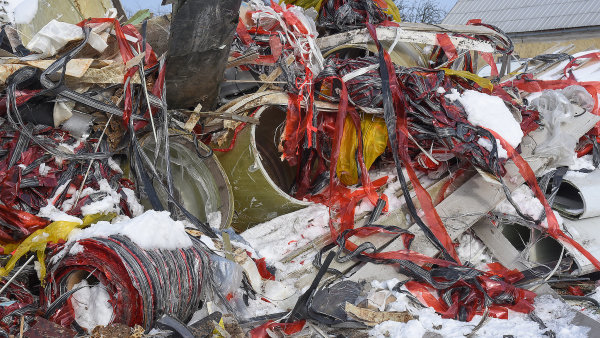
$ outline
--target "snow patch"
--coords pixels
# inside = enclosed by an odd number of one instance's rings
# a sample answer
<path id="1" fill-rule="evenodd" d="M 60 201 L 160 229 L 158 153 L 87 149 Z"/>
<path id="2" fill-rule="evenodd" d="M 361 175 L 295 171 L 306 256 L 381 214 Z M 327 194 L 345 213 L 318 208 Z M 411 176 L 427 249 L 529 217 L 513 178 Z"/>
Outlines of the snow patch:
<path id="1" fill-rule="evenodd" d="M 576 326 L 571 323 L 575 316 L 574 312 L 569 305 L 549 295 L 541 295 L 536 298 L 534 306 L 536 315 L 553 331 L 556 333 L 557 337 L 586 337 L 590 328 L 586 327 Z"/>
<path id="2" fill-rule="evenodd" d="M 447 99 L 451 101 L 452 102 L 456 101 L 456 100 L 460 99 L 460 93 L 454 88 L 452 88 L 450 94 L 446 94 L 445 97 Z"/>
<path id="3" fill-rule="evenodd" d="M 113 170 L 121 174 L 123 174 L 123 172 L 119 164 L 114 161 L 110 156 L 107 160 L 109 167 Z"/>
<path id="4" fill-rule="evenodd" d="M 459 257 L 462 262 L 470 262 L 474 264 L 475 268 L 482 270 L 486 270 L 486 264 L 492 262 L 493 259 L 487 248 L 482 241 L 472 235 L 468 233 L 464 233 L 459 240 L 459 245 L 456 249 L 457 253 Z"/>
<path id="5" fill-rule="evenodd" d="M 126 202 L 131 213 L 134 217 L 141 215 L 144 211 L 144 208 L 139 202 L 135 195 L 134 191 L 128 188 L 122 188 L 122 192 L 123 191 L 127 198 Z"/>
<path id="6" fill-rule="evenodd" d="M 47 166 L 46 165 L 45 163 L 41 163 L 39 167 L 39 174 L 42 176 L 46 176 L 49 172 L 51 168 Z"/>
<path id="7" fill-rule="evenodd" d="M 185 230 L 184 224 L 180 221 L 171 220 L 169 211 L 162 211 L 148 210 L 140 216 L 112 224 L 105 221 L 98 222 L 83 230 L 76 232 L 72 232 L 69 237 L 69 242 L 95 237 L 106 237 L 118 234 L 126 236 L 142 248 L 146 250 L 159 249 L 173 250 L 192 246 L 192 242 Z"/>
<path id="8" fill-rule="evenodd" d="M 14 22 L 17 24 L 27 24 L 31 22 L 35 16 L 37 12 L 38 8 L 38 0 L 24 0 L 14 7 L 13 16 L 14 14 Z M 15 1 L 11 1 L 14 3 Z"/>
<path id="9" fill-rule="evenodd" d="M 38 260 L 34 261 L 34 269 L 36 272 L 36 276 L 37 274 L 38 279 L 41 279 L 41 264 Z"/>
<path id="10" fill-rule="evenodd" d="M 480 145 L 490 152 L 493 150 L 491 141 L 486 138 L 481 137 L 480 139 L 479 137 L 478 144 Z M 499 140 L 496 140 L 497 146 L 498 157 L 501 158 L 508 158 L 508 154 L 506 150 L 501 145 Z"/>
<path id="11" fill-rule="evenodd" d="M 215 211 L 210 213 L 207 215 L 207 220 L 211 228 L 213 228 L 217 229 L 221 228 L 222 216 L 221 212 L 219 211 Z"/>
<path id="12" fill-rule="evenodd" d="M 74 223 L 82 224 L 82 220 L 74 216 L 68 214 L 60 210 L 50 203 L 44 207 L 40 208 L 39 212 L 38 212 L 37 216 L 47 218 L 54 222 L 59 221 L 76 222 Z"/>
<path id="13" fill-rule="evenodd" d="M 205 244 L 208 248 L 214 251 L 217 251 L 217 249 L 213 241 L 210 237 L 203 235 L 200 236 L 200 241 Z"/>
<path id="14" fill-rule="evenodd" d="M 267 222 L 258 225 L 245 231 L 241 235 L 261 256 L 266 258 L 267 262 L 271 264 L 278 262 L 290 252 L 309 243 L 315 239 L 329 232 L 329 211 L 326 206 L 319 204 L 313 204 L 303 209 L 277 217 Z"/>
<path id="15" fill-rule="evenodd" d="M 70 256 L 71 255 L 75 255 L 83 252 L 86 249 L 78 242 L 76 242 L 71 248 L 69 251 Z"/>
<path id="16" fill-rule="evenodd" d="M 567 180 L 574 179 L 578 179 L 586 177 L 589 173 L 577 171 L 566 171 L 568 172 L 564 175 L 564 179 Z"/>
<path id="17" fill-rule="evenodd" d="M 577 157 L 575 154 L 573 159 L 574 163 L 571 165 L 569 165 L 569 170 L 571 170 L 575 171 L 584 169 L 587 170 L 594 170 L 595 168 L 592 155 L 585 155 L 581 157 Z"/>
<path id="18" fill-rule="evenodd" d="M 458 99 L 464 108 L 468 116 L 468 120 L 474 125 L 486 128 L 492 130 L 501 136 L 514 148 L 518 147 L 524 135 L 519 124 L 514 117 L 501 98 L 470 90 L 466 90 Z"/>
<path id="19" fill-rule="evenodd" d="M 440 335 L 444 337 L 464 337 L 471 333 L 473 329 L 481 320 L 482 316 L 475 316 L 471 322 L 462 322 L 451 319 L 444 319 L 431 308 L 421 308 L 415 305 L 406 294 L 392 291 L 396 301 L 387 305 L 386 311 L 408 311 L 416 318 L 405 323 L 389 321 L 377 325 L 369 332 L 369 336 L 378 338 L 399 337 L 404 337 L 408 338 Z M 535 312 L 550 329 L 555 332 L 557 337 L 563 338 L 572 337 L 583 337 L 588 336 L 589 327 L 574 326 L 571 322 L 576 314 L 569 305 L 549 295 L 537 296 L 534 304 Z M 538 324 L 530 319 L 526 314 L 509 311 L 509 319 L 489 318 L 485 324 L 476 332 L 475 337 L 493 337 L 512 336 L 520 338 L 526 338 L 543 337 L 546 330 L 541 330 Z M 374 288 L 391 290 L 393 286 L 397 284 L 397 279 L 386 282 L 372 282 Z"/>
<path id="20" fill-rule="evenodd" d="M 38 0 L 5 0 L 0 8 L 2 8 L 6 16 L 4 19 L 12 23 L 19 24 L 27 24 L 32 21 L 36 14 L 38 9 Z"/>
<path id="21" fill-rule="evenodd" d="M 120 201 L 121 197 L 119 193 L 112 189 L 106 179 L 98 180 L 99 188 L 100 189 L 96 190 L 90 187 L 83 189 L 79 195 L 79 200 L 86 196 L 99 192 L 107 193 L 105 197 L 97 201 L 95 201 L 81 207 L 81 211 L 83 216 L 101 213 L 104 214 L 112 212 L 119 213 L 120 209 Z M 72 195 L 72 197 L 64 201 L 62 205 L 62 211 L 68 211 L 72 209 L 78 194 L 76 190 Z"/>

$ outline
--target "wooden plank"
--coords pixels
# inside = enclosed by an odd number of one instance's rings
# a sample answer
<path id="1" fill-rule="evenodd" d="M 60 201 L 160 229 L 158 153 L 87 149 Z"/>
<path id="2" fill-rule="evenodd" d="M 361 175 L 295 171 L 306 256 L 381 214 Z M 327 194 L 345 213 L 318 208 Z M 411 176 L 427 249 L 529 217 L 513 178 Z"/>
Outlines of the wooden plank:
<path id="1" fill-rule="evenodd" d="M 437 33 L 443 33 L 448 32 L 443 29 L 434 26 L 422 24 L 406 23 L 401 23 L 399 27 L 377 27 L 377 33 L 378 39 L 383 42 L 392 42 L 396 40 L 402 42 L 415 43 L 433 45 L 437 45 Z M 318 46 L 323 52 L 341 45 L 348 44 L 363 44 L 372 43 L 373 41 L 366 28 L 336 34 L 320 38 L 316 40 Z M 464 49 L 492 53 L 495 49 L 489 42 L 460 37 L 450 36 L 450 39 L 457 49 Z M 457 32 L 468 34 L 498 35 L 498 33 L 485 27 L 467 26 L 457 26 Z"/>

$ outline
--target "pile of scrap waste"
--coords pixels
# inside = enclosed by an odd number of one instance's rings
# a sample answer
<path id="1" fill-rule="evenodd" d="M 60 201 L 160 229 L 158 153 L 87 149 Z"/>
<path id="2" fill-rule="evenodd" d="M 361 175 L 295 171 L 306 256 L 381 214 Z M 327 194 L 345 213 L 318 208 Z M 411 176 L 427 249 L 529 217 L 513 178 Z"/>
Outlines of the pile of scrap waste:
<path id="1" fill-rule="evenodd" d="M 572 337 L 591 336 L 600 325 L 600 246 L 598 189 L 600 185 L 600 51 L 570 52 L 569 48 L 556 48 L 534 58 L 518 59 L 511 39 L 498 28 L 475 19 L 461 26 L 404 23 L 391 0 L 287 0 L 281 3 L 248 0 L 241 3 L 226 44 L 207 50 L 225 55 L 215 97 L 193 96 L 184 107 L 171 102 L 170 95 L 191 92 L 172 83 L 170 61 L 182 72 L 187 58 L 171 58 L 178 16 L 189 15 L 190 0 L 174 8 L 173 15 L 154 17 L 144 10 L 128 19 L 113 8 L 97 16 L 69 23 L 53 16 L 28 37 L 22 34 L 23 17 L 1 26 L 0 65 L 0 336 L 187 337 L 316 337 L 466 337 Z M 202 72 L 193 73 L 190 81 L 204 85 Z M 193 48 L 179 45 L 178 52 Z"/>

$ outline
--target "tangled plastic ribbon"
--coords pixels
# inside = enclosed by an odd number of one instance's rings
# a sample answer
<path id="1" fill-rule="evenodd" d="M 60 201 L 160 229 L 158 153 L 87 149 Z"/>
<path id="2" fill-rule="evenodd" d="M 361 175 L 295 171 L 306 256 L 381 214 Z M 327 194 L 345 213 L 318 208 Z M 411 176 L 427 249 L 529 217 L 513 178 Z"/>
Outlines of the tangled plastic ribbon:
<path id="1" fill-rule="evenodd" d="M 76 241 L 83 248 L 74 254 L 69 253 L 71 246 L 56 246 L 49 258 L 49 273 L 45 290 L 41 303 L 45 304 L 47 317 L 63 326 L 70 326 L 74 319 L 73 307 L 63 295 L 68 294 L 75 280 L 92 276 L 108 291 L 113 310 L 112 321 L 130 326 L 141 325 L 148 331 L 153 327 L 156 319 L 163 314 L 168 314 L 186 322 L 201 305 L 203 278 L 206 257 L 202 242 L 192 237 L 193 246 L 187 248 L 172 250 L 157 249 L 145 250 L 125 236 L 115 235 L 106 238 L 89 238 Z"/>
<path id="2" fill-rule="evenodd" d="M 81 21 L 78 26 L 82 27 L 85 25 L 96 25 L 104 23 L 109 23 L 113 24 L 122 59 L 125 64 L 135 56 L 131 49 L 133 48 L 139 52 L 145 51 L 144 63 L 146 68 L 150 68 L 158 63 L 156 56 L 149 44 L 142 45 L 143 38 L 134 26 L 129 24 L 122 27 L 117 19 L 109 18 L 94 18 Z M 138 72 L 138 66 L 133 66 L 124 74 L 124 86 L 125 98 L 124 102 L 125 106 L 123 114 L 123 122 L 126 126 L 132 113 L 132 109 L 133 105 L 131 88 L 129 83 L 136 72 Z M 132 47 L 126 37 L 126 35 L 133 37 L 137 40 Z M 162 86 L 157 87 L 162 91 Z"/>

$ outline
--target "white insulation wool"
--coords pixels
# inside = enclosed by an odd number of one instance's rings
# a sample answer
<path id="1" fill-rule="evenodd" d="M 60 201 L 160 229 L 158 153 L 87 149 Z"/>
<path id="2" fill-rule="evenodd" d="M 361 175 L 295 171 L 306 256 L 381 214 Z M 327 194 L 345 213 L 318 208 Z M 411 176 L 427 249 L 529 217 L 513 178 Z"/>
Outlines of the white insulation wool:
<path id="1" fill-rule="evenodd" d="M 544 207 L 540 200 L 535 197 L 532 190 L 526 185 L 522 185 L 516 189 L 512 192 L 511 196 L 515 203 L 523 213 L 535 219 L 539 218 L 544 210 Z M 506 200 L 503 200 L 495 209 L 495 211 L 506 214 L 513 215 L 517 215 L 516 211 L 512 204 Z"/>
<path id="2" fill-rule="evenodd" d="M 72 287 L 75 289 L 82 287 L 78 291 L 74 292 L 71 298 L 71 303 L 74 311 L 75 321 L 82 327 L 86 329 L 90 334 L 96 326 L 105 326 L 109 324 L 113 316 L 113 310 L 110 302 L 110 296 L 103 285 L 101 284 L 93 286 L 89 286 L 87 280 L 83 280 Z"/>

